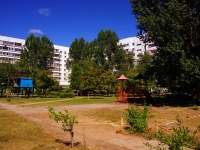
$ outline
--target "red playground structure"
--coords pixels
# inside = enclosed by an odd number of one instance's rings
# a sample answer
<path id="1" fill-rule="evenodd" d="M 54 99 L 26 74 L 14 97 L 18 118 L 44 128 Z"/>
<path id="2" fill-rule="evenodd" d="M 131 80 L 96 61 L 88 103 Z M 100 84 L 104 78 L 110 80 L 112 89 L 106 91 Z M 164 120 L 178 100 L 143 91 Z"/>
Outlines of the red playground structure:
<path id="1" fill-rule="evenodd" d="M 129 83 L 128 79 L 129 80 L 126 76 L 122 74 L 118 79 L 117 77 L 116 88 L 116 100 L 117 102 L 126 103 L 128 102 L 129 98 L 132 98 L 134 102 L 134 103 L 139 100 L 141 104 L 142 102 L 142 98 L 145 97 L 146 101 L 149 102 L 153 102 L 153 100 L 151 94 L 148 92 L 145 78 L 140 74 L 134 78 L 135 82 L 134 86 L 133 84 L 127 84 Z"/>
<path id="2" fill-rule="evenodd" d="M 127 78 L 122 74 L 118 79 L 117 77 L 116 90 L 116 99 L 117 97 L 116 101 L 119 102 L 119 101 L 123 103 L 126 103 L 128 99 L 125 94 L 124 85 L 125 83 L 124 82 L 129 79 Z M 118 81 L 121 81 L 121 90 L 118 85 Z M 120 98 L 120 99 L 117 98 L 121 97 Z"/>

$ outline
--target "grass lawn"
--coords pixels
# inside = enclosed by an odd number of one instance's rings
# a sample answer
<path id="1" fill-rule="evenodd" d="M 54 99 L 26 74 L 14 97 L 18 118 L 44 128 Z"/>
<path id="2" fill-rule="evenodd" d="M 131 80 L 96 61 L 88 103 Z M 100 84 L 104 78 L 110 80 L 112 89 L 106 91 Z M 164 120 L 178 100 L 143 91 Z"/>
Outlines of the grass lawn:
<path id="1" fill-rule="evenodd" d="M 86 104 L 90 104 L 105 103 L 114 102 L 116 101 L 115 97 L 90 97 L 90 99 L 87 98 L 89 97 L 83 97 L 65 98 L 38 98 L 40 97 L 32 98 L 27 98 L 11 97 L 9 103 L 6 98 L 0 98 L 0 102 L 9 104 L 18 105 L 22 105 L 23 107 L 28 106 L 32 107 L 47 106 L 49 105 L 54 106 L 71 105 Z"/>
<path id="2" fill-rule="evenodd" d="M 66 149 L 65 145 L 60 143 L 56 143 L 54 138 L 44 132 L 42 128 L 38 126 L 33 123 L 29 122 L 23 118 L 17 115 L 7 111 L 3 109 L 0 109 L 0 149 L 3 150 L 33 150 L 56 149 Z"/>

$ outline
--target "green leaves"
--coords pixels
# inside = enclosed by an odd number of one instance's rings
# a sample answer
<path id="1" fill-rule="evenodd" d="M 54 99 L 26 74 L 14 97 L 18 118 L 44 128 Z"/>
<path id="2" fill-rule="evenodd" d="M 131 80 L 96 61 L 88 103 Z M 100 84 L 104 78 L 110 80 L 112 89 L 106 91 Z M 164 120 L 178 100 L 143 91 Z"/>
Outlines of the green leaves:
<path id="1" fill-rule="evenodd" d="M 65 108 L 64 113 L 60 111 L 59 111 L 56 113 L 54 108 L 51 106 L 47 106 L 48 111 L 49 113 L 49 117 L 55 120 L 57 123 L 61 121 L 62 123 L 62 128 L 64 132 L 72 132 L 73 130 L 73 128 L 75 123 L 79 123 L 78 122 L 75 117 L 74 115 L 69 114 L 68 110 L 66 109 Z"/>
<path id="2" fill-rule="evenodd" d="M 130 107 L 126 109 L 127 113 L 125 116 L 125 118 L 127 121 L 127 122 L 130 126 L 130 132 L 133 133 L 143 133 L 147 132 L 148 122 L 147 124 L 148 118 L 148 110 L 149 110 L 148 106 L 145 105 L 143 110 L 138 106 L 136 106 Z"/>
<path id="3" fill-rule="evenodd" d="M 22 69 L 24 64 L 24 68 L 28 66 L 29 71 L 32 71 L 34 69 L 43 70 L 47 70 L 52 68 L 53 58 L 54 52 L 54 48 L 53 44 L 47 36 L 43 36 L 40 38 L 31 34 L 27 38 L 25 42 L 25 46 L 22 52 L 20 58 L 21 65 Z"/>
<path id="4" fill-rule="evenodd" d="M 188 1 L 168 0 L 170 1 L 160 0 L 130 0 L 132 11 L 135 15 L 137 19 L 138 23 L 137 28 L 140 30 L 140 34 L 147 33 L 151 38 L 150 40 L 154 42 L 158 49 L 157 49 L 150 68 L 151 74 L 157 80 L 157 84 L 163 87 L 167 87 L 172 89 L 176 89 L 178 88 L 186 91 L 190 91 L 194 88 L 199 89 L 200 77 L 199 78 L 200 70 L 199 68 L 200 64 L 200 55 L 199 51 L 200 47 L 200 35 L 198 34 L 200 31 L 199 17 L 200 9 L 200 4 L 198 0 L 194 0 L 189 2 Z"/>

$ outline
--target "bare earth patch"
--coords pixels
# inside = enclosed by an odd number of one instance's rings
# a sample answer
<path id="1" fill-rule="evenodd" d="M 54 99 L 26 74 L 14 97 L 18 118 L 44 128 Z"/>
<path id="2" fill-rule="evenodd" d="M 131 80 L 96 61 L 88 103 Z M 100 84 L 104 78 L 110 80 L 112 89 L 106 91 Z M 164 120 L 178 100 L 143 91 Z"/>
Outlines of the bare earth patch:
<path id="1" fill-rule="evenodd" d="M 78 146 L 81 146 L 85 145 L 88 149 L 97 150 L 145 150 L 150 149 L 143 145 L 147 142 L 154 144 L 152 145 L 157 145 L 157 141 L 150 141 L 139 136 L 131 135 L 127 132 L 120 132 L 120 119 L 124 113 L 126 108 L 130 106 L 130 104 L 110 103 L 106 104 L 93 104 L 81 105 L 63 106 L 55 107 L 56 111 L 63 111 L 66 107 L 70 113 L 76 116 L 79 123 L 74 126 L 74 143 L 82 143 Z M 21 115 L 29 120 L 34 122 L 44 128 L 46 133 L 48 133 L 54 136 L 57 142 L 64 141 L 70 141 L 69 133 L 63 132 L 60 124 L 58 124 L 53 120 L 48 117 L 48 113 L 46 107 L 39 107 L 35 108 L 27 107 L 21 107 L 18 105 L 9 105 L 0 103 L 0 107 L 7 109 L 13 112 Z M 157 124 L 161 127 L 169 128 L 171 126 L 167 123 L 175 123 L 175 116 L 178 114 L 185 119 L 189 119 L 193 121 L 192 117 L 196 116 L 195 120 L 200 120 L 200 111 L 189 110 L 188 108 L 175 108 L 161 107 L 159 108 L 152 108 L 152 113 L 154 117 L 149 121 L 150 127 L 155 129 Z M 109 121 L 106 117 L 107 116 L 110 120 L 111 116 L 116 117 Z M 98 112 L 104 113 L 104 115 L 98 114 Z M 76 147 L 75 149 L 80 149 L 80 147 Z M 112 115 L 113 112 L 116 115 Z M 103 115 L 106 118 L 102 118 Z M 195 122 L 196 125 L 199 122 Z M 191 126 L 191 124 L 188 125 Z"/>

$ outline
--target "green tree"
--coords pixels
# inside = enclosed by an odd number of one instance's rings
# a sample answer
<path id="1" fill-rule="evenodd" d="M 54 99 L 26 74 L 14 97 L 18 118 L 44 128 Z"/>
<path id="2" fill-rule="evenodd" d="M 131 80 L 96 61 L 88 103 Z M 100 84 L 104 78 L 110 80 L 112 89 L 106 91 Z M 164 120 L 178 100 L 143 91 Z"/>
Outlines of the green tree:
<path id="1" fill-rule="evenodd" d="M 116 32 L 109 30 L 104 30 L 106 31 L 100 30 L 100 33 L 99 31 L 98 35 L 95 48 L 95 54 L 94 58 L 97 64 L 103 68 L 105 70 L 113 70 L 116 63 L 115 55 L 119 47 L 117 44 L 119 42 L 119 38 L 116 33 Z"/>
<path id="2" fill-rule="evenodd" d="M 71 147 L 73 147 L 73 140 L 74 134 L 73 130 L 74 126 L 75 123 L 79 123 L 78 122 L 75 117 L 74 115 L 69 114 L 68 110 L 66 109 L 65 108 L 65 113 L 63 113 L 60 111 L 59 111 L 56 113 L 54 108 L 52 106 L 48 106 L 47 108 L 49 113 L 49 117 L 54 119 L 57 123 L 60 121 L 62 122 L 62 128 L 64 131 L 65 132 L 70 132 L 71 143 Z"/>
<path id="3" fill-rule="evenodd" d="M 82 82 L 82 74 L 84 74 L 85 70 L 87 70 L 88 67 L 94 67 L 95 65 L 94 61 L 91 59 L 86 59 L 88 60 L 80 61 L 79 61 L 73 64 L 71 71 L 71 74 L 69 76 L 70 84 L 70 88 L 73 89 L 78 90 L 82 88 L 80 87 Z"/>
<path id="4" fill-rule="evenodd" d="M 83 37 L 79 38 L 81 39 L 76 38 L 72 43 L 69 50 L 69 58 L 67 60 L 66 65 L 67 69 L 71 70 L 70 69 L 72 68 L 73 64 L 79 62 L 81 60 L 85 60 L 84 56 L 83 58 L 84 50 L 85 50 L 84 47 L 86 43 L 85 42 L 85 41 Z"/>
<path id="5" fill-rule="evenodd" d="M 70 88 L 73 89 L 77 90 L 80 89 L 81 81 L 82 70 L 82 66 L 78 63 L 77 63 L 73 65 L 72 70 L 69 76 L 70 84 Z"/>
<path id="6" fill-rule="evenodd" d="M 84 72 L 81 77 L 82 82 L 81 83 L 81 89 L 86 90 L 88 90 L 90 95 L 90 91 L 94 90 L 97 89 L 101 89 L 102 85 L 101 87 L 102 83 L 101 85 L 101 78 L 102 70 L 91 66 L 89 66 Z"/>
<path id="7" fill-rule="evenodd" d="M 132 8 L 132 13 L 134 13 L 137 19 L 138 24 L 137 27 L 140 31 L 140 34 L 148 33 L 148 35 L 155 44 L 157 48 L 152 64 L 151 69 L 151 73 L 156 79 L 158 84 L 162 86 L 166 86 L 172 89 L 176 88 L 180 88 L 184 90 L 188 90 L 195 89 L 199 91 L 200 75 L 200 50 L 200 20 L 199 16 L 200 12 L 200 5 L 199 0 L 193 0 L 189 1 L 185 0 L 181 1 L 177 0 L 151 0 L 153 1 L 145 0 L 130 0 Z"/>
<path id="8" fill-rule="evenodd" d="M 56 86 L 58 81 L 55 80 L 52 76 L 52 71 L 50 70 L 43 70 L 39 72 L 36 76 L 36 88 L 42 89 L 43 91 L 43 97 L 46 93 L 47 89 L 50 89 L 54 87 L 52 86 Z"/>
<path id="9" fill-rule="evenodd" d="M 108 95 L 109 94 L 110 94 L 111 91 L 116 90 L 114 89 L 116 81 L 116 77 L 115 77 L 114 73 L 109 70 L 107 71 L 103 70 L 101 74 L 99 74 L 101 80 L 99 81 L 101 81 L 100 84 L 101 87 L 99 88 L 102 90 L 106 90 Z"/>
<path id="10" fill-rule="evenodd" d="M 146 76 L 147 69 L 150 67 L 152 58 L 152 57 L 153 56 L 148 53 L 143 53 L 145 54 L 142 54 L 138 61 L 137 68 L 139 73 L 143 75 L 144 76 Z"/>
<path id="11" fill-rule="evenodd" d="M 7 88 L 9 89 L 13 84 L 13 73 L 14 69 L 13 64 L 7 63 L 0 63 L 0 75 L 1 73 L 0 78 L 0 88 L 1 96 L 3 96 L 3 89 L 5 90 Z"/>
<path id="12" fill-rule="evenodd" d="M 21 65 L 25 65 L 21 67 L 23 67 L 27 69 L 25 70 L 29 69 L 29 71 L 34 70 L 32 69 L 47 70 L 52 68 L 52 67 L 54 51 L 54 47 L 53 44 L 47 36 L 42 36 L 41 38 L 33 35 L 34 34 L 30 34 L 27 38 L 25 42 L 25 46 L 21 53 L 20 60 Z"/>

